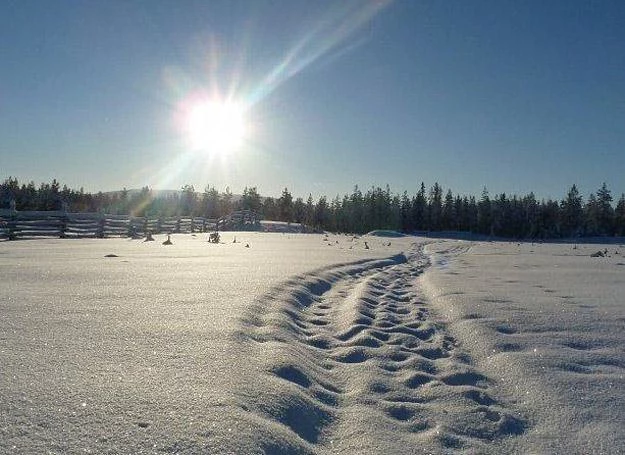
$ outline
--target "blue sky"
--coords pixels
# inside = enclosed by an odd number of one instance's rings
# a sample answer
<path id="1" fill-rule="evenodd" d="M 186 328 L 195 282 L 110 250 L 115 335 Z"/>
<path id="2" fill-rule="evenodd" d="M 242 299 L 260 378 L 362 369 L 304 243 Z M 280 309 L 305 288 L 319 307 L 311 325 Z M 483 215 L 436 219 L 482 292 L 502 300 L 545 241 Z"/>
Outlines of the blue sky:
<path id="1" fill-rule="evenodd" d="M 192 1 L 57 1 L 3 0 L 0 4 L 0 175 L 38 183 L 54 179 L 92 192 L 145 186 L 172 190 L 188 183 L 201 192 L 207 184 L 240 193 L 244 186 L 257 186 L 261 194 L 278 196 L 285 186 L 296 196 L 345 194 L 357 184 L 362 188 L 389 184 L 394 191 L 415 193 L 422 180 L 428 187 L 436 181 L 455 192 L 479 195 L 484 185 L 491 191 L 561 198 L 574 182 L 586 196 L 606 182 L 616 199 L 625 189 L 625 1 L 466 1 L 310 1 L 306 0 Z M 244 144 L 226 157 L 191 151 L 175 122 L 180 103 L 198 91 L 222 94 L 244 104 L 249 127 Z"/>

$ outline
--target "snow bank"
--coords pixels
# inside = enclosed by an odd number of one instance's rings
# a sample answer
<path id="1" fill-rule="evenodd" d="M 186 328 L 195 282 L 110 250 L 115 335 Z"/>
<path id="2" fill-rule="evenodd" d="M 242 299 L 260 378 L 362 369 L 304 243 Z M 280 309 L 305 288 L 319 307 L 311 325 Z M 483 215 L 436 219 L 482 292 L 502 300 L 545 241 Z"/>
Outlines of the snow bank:
<path id="1" fill-rule="evenodd" d="M 309 233 L 313 230 L 305 226 L 300 223 L 295 223 L 275 221 L 262 220 L 260 222 L 261 230 L 265 232 L 293 233 Z"/>
<path id="2" fill-rule="evenodd" d="M 397 238 L 404 237 L 407 235 L 393 230 L 373 230 L 366 234 L 366 235 L 371 236 L 380 237 L 384 237 Z"/>

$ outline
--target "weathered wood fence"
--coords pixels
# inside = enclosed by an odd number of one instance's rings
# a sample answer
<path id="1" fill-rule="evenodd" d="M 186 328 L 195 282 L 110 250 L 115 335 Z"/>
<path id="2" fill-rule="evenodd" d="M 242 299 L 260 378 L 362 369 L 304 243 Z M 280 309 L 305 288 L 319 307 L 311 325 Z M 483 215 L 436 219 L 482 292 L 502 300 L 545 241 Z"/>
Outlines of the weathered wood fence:
<path id="1" fill-rule="evenodd" d="M 227 230 L 243 230 L 254 229 L 260 225 L 261 218 L 259 214 L 251 210 L 237 210 L 221 218 L 217 222 L 220 229 Z"/>
<path id="2" fill-rule="evenodd" d="M 100 238 L 120 236 L 144 236 L 148 233 L 182 233 L 205 232 L 218 229 L 222 220 L 211 219 L 200 217 L 162 217 L 158 218 L 142 217 L 135 217 L 128 215 L 114 215 L 98 213 L 74 213 L 62 211 L 19 211 L 8 209 L 0 209 L 0 239 L 7 239 L 11 240 L 25 238 L 46 237 L 69 238 Z"/>

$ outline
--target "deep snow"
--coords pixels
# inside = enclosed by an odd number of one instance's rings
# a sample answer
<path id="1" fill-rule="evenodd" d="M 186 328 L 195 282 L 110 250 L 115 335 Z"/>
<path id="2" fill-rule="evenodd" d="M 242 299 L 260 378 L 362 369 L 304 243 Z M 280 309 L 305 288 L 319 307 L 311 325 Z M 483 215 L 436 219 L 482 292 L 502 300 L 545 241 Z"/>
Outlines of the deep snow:
<path id="1" fill-rule="evenodd" d="M 221 245 L 208 244 L 204 235 L 173 235 L 173 245 L 126 239 L 88 240 L 38 240 L 0 243 L 0 453 L 620 453 L 624 445 L 624 298 L 625 248 L 607 245 L 611 257 L 591 259 L 590 254 L 604 246 L 498 243 L 339 235 L 242 233 L 223 233 Z"/>

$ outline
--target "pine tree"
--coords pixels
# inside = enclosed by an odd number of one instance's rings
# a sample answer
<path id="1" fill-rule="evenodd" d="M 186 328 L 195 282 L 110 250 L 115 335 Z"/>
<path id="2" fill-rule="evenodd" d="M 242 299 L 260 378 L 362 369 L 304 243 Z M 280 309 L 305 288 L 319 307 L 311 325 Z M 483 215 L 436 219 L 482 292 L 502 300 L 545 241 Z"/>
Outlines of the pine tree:
<path id="1" fill-rule="evenodd" d="M 498 236 L 505 236 L 509 235 L 507 223 L 508 221 L 509 204 L 505 192 L 500 195 L 495 197 L 491 204 L 491 233 Z"/>
<path id="2" fill-rule="evenodd" d="M 220 216 L 225 216 L 230 214 L 233 210 L 233 195 L 229 187 L 227 186 L 224 192 L 220 196 L 219 206 L 220 208 Z"/>
<path id="3" fill-rule="evenodd" d="M 490 235 L 492 231 L 491 203 L 488 191 L 486 187 L 484 187 L 481 198 L 477 206 L 477 228 L 479 233 Z"/>
<path id="4" fill-rule="evenodd" d="M 21 191 L 22 210 L 37 210 L 37 189 L 35 185 L 34 181 L 30 181 L 27 185 L 22 185 L 20 193 Z"/>
<path id="5" fill-rule="evenodd" d="M 390 202 L 390 218 L 386 228 L 397 231 L 401 230 L 401 198 L 396 194 L 391 197 Z"/>
<path id="6" fill-rule="evenodd" d="M 612 200 L 611 192 L 607 187 L 606 183 L 604 182 L 601 188 L 597 192 L 598 214 L 598 223 L 599 233 L 602 235 L 609 235 L 613 233 L 614 211 L 611 204 Z"/>
<path id="7" fill-rule="evenodd" d="M 619 236 L 625 236 L 625 194 L 622 194 L 617 204 L 615 212 L 615 234 Z"/>
<path id="8" fill-rule="evenodd" d="M 279 214 L 279 208 L 274 198 L 270 197 L 266 197 L 263 202 L 262 210 L 263 218 L 269 220 L 278 220 L 280 215 Z"/>
<path id="9" fill-rule="evenodd" d="M 301 197 L 297 197 L 293 204 L 293 220 L 297 223 L 303 223 L 305 214 L 305 205 L 302 198 Z"/>
<path id="10" fill-rule="evenodd" d="M 288 222 L 292 221 L 293 211 L 293 199 L 291 194 L 287 188 L 285 187 L 278 201 L 279 213 L 279 220 Z"/>
<path id="11" fill-rule="evenodd" d="M 559 225 L 559 213 L 560 207 L 558 203 L 549 199 L 547 202 L 543 201 L 539 210 L 539 226 L 540 236 L 543 238 L 556 238 L 560 236 Z"/>
<path id="12" fill-rule="evenodd" d="M 345 194 L 342 199 L 341 206 L 341 215 L 340 213 L 342 227 L 338 228 L 343 232 L 355 232 L 354 224 L 354 218 L 353 207 L 351 203 L 349 195 Z"/>
<path id="13" fill-rule="evenodd" d="M 463 203 L 463 198 L 459 195 L 455 196 L 453 206 L 454 204 L 455 221 L 455 225 L 451 228 L 456 231 L 468 231 L 466 220 L 466 209 Z"/>
<path id="14" fill-rule="evenodd" d="M 438 232 L 441 228 L 442 202 L 442 189 L 439 184 L 436 182 L 430 190 L 428 205 L 428 214 L 430 229 Z"/>
<path id="15" fill-rule="evenodd" d="M 477 232 L 478 226 L 478 208 L 475 196 L 472 195 L 467 199 L 466 195 L 462 201 L 466 208 L 467 216 L 468 230 L 472 232 Z"/>
<path id="16" fill-rule="evenodd" d="M 529 192 L 531 193 L 522 199 L 522 203 L 525 216 L 526 220 L 526 224 L 527 228 L 524 234 L 524 237 L 535 238 L 539 233 L 539 205 L 537 201 L 533 192 Z"/>
<path id="17" fill-rule="evenodd" d="M 326 197 L 322 195 L 316 205 L 315 209 L 314 220 L 314 224 L 316 228 L 324 229 L 328 229 L 329 215 L 329 209 Z"/>
<path id="18" fill-rule="evenodd" d="M 329 210 L 330 216 L 328 223 L 328 229 L 334 232 L 341 232 L 344 228 L 345 221 L 343 217 L 343 212 L 341 200 L 338 193 L 331 202 Z"/>
<path id="19" fill-rule="evenodd" d="M 218 191 L 213 187 L 207 185 L 204 191 L 202 201 L 202 211 L 205 217 L 212 219 L 220 218 L 219 204 L 219 200 L 220 196 Z"/>
<path id="20" fill-rule="evenodd" d="M 412 202 L 412 207 L 411 218 L 413 226 L 418 230 L 423 231 L 427 230 L 428 226 L 426 218 L 427 210 L 426 190 L 423 182 L 421 182 L 420 188 Z"/>
<path id="21" fill-rule="evenodd" d="M 453 195 L 451 190 L 448 190 L 446 194 L 442 208 L 441 219 L 441 230 L 453 230 L 457 228 L 456 223 L 456 214 L 454 200 Z"/>
<path id="22" fill-rule="evenodd" d="M 193 185 L 186 184 L 182 187 L 180 205 L 181 203 L 180 215 L 193 216 L 197 215 L 196 211 L 197 203 L 197 196 Z"/>
<path id="23" fill-rule="evenodd" d="M 18 202 L 19 202 L 17 197 L 19 193 L 19 183 L 17 179 L 12 177 L 8 177 L 0 186 L 0 208 L 9 208 L 11 201 L 15 201 L 17 210 L 24 210 Z"/>
<path id="24" fill-rule="evenodd" d="M 412 224 L 410 215 L 411 209 L 411 201 L 406 190 L 401 197 L 400 208 L 400 217 L 401 231 L 407 233 L 411 232 L 414 228 Z"/>
<path id="25" fill-rule="evenodd" d="M 585 226 L 585 231 L 586 235 L 592 236 L 599 235 L 600 231 L 599 224 L 599 211 L 599 205 L 596 197 L 594 193 L 591 193 L 588 198 L 588 200 L 584 208 Z"/>
<path id="26" fill-rule="evenodd" d="M 246 210 L 251 210 L 258 213 L 261 209 L 262 203 L 262 199 L 258 192 L 256 187 L 249 187 L 245 186 L 240 203 L 241 209 Z"/>
<path id="27" fill-rule="evenodd" d="M 313 199 L 310 192 L 306 202 L 304 218 L 304 222 L 307 226 L 312 227 L 314 226 L 315 218 L 315 207 Z"/>
<path id="28" fill-rule="evenodd" d="M 566 198 L 561 203 L 561 223 L 563 235 L 571 237 L 579 236 L 583 229 L 583 207 L 582 198 L 575 184 L 574 184 L 567 194 Z"/>
<path id="29" fill-rule="evenodd" d="M 351 231 L 353 232 L 362 233 L 366 232 L 365 227 L 365 212 L 363 195 L 358 186 L 356 185 L 349 199 L 351 210 L 351 219 L 352 227 Z"/>

